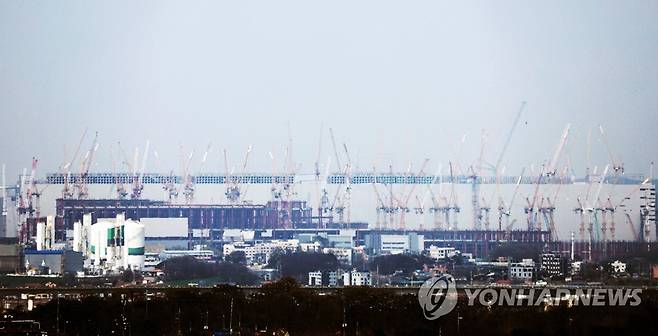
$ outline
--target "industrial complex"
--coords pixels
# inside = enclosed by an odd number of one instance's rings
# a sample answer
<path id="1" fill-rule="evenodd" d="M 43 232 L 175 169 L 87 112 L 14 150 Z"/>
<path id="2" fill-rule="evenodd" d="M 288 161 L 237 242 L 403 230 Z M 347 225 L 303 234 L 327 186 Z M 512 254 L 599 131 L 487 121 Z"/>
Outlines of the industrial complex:
<path id="1" fill-rule="evenodd" d="M 567 125 L 548 161 L 533 169 L 521 169 L 519 175 L 503 175 L 501 165 L 505 150 L 501 151 L 496 164 L 487 163 L 481 155 L 471 166 L 456 161 L 436 165 L 436 174 L 427 174 L 431 161 L 425 159 L 418 169 L 397 173 L 390 164 L 387 171 L 356 171 L 346 144 L 338 146 L 330 128 L 333 155 L 326 164 L 315 162 L 315 172 L 299 173 L 289 156 L 284 158 L 285 165 L 277 171 L 272 154 L 272 174 L 247 173 L 248 162 L 252 149 L 248 149 L 240 166 L 229 168 L 225 150 L 225 173 L 192 172 L 193 152 L 184 158 L 180 174 L 148 173 L 146 168 L 151 154 L 148 141 L 141 155 L 136 147 L 132 162 L 122 161 L 132 172 L 117 172 L 116 167 L 109 173 L 91 171 L 92 163 L 99 150 L 98 133 L 84 152 L 84 134 L 73 157 L 56 172 L 39 175 L 38 158 L 33 158 L 31 172 L 24 171 L 14 186 L 4 183 L 2 227 L 5 236 L 18 238 L 19 242 L 36 250 L 70 250 L 82 254 L 85 270 L 94 273 L 125 269 L 144 269 L 145 255 L 171 250 L 185 251 L 214 250 L 220 255 L 224 245 L 238 241 L 252 244 L 278 240 L 294 240 L 300 244 L 312 242 L 315 235 L 333 241 L 327 248 L 363 249 L 366 254 L 391 253 L 384 243 L 392 238 L 401 247 L 394 252 L 421 252 L 431 248 L 453 248 L 477 258 L 487 258 L 491 249 L 505 242 L 527 243 L 571 257 L 575 254 L 591 261 L 649 251 L 656 245 L 655 188 L 650 176 L 628 175 L 609 147 L 603 128 L 598 128 L 610 154 L 610 162 L 603 167 L 591 167 L 585 176 L 575 176 L 564 152 L 571 126 Z M 201 167 L 209 154 L 210 146 L 201 160 Z M 331 250 L 338 255 L 346 251 Z M 506 141 L 511 139 L 513 127 Z"/>

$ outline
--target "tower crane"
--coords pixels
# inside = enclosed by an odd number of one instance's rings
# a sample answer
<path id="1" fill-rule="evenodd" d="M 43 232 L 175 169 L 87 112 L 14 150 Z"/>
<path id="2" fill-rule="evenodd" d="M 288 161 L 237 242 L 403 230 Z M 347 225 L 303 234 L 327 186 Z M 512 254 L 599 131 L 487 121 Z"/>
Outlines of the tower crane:
<path id="1" fill-rule="evenodd" d="M 451 230 L 456 230 L 458 226 L 457 214 L 460 213 L 461 209 L 458 205 L 457 195 L 455 191 L 455 177 L 452 162 L 449 162 L 451 183 L 450 198 L 446 203 L 447 204 L 446 215 L 446 222 L 450 227 Z M 449 214 L 451 210 L 454 214 L 454 217 L 452 219 L 453 221 L 451 225 L 449 222 Z"/>
<path id="2" fill-rule="evenodd" d="M 320 228 L 322 219 L 322 196 L 321 192 L 322 190 L 321 186 L 324 182 L 321 179 L 320 163 L 322 152 L 322 140 L 323 126 L 321 123 L 320 128 L 318 146 L 318 150 L 315 162 L 314 163 L 314 175 L 315 181 L 314 185 L 315 189 L 315 199 L 317 200 L 318 220 L 319 220 L 318 224 L 318 228 Z M 326 183 L 325 179 L 324 183 Z"/>
<path id="3" fill-rule="evenodd" d="M 377 202 L 376 212 L 377 216 L 376 221 L 376 229 L 387 229 L 386 217 L 387 213 L 387 208 L 377 188 L 375 179 L 373 179 L 372 184 L 371 182 Z M 374 166 L 372 170 L 376 172 L 376 168 Z M 381 220 L 383 216 L 383 221 Z"/>
<path id="4" fill-rule="evenodd" d="M 624 173 L 624 168 L 623 164 L 613 153 L 610 144 L 602 126 L 599 124 L 599 129 L 600 133 L 605 145 L 612 165 L 613 177 L 615 177 L 615 180 Z"/>
<path id="5" fill-rule="evenodd" d="M 132 186 L 131 199 L 141 199 L 143 190 L 144 189 L 143 178 L 144 170 L 146 169 L 146 165 L 150 149 L 150 142 L 151 141 L 147 140 L 144 152 L 142 156 L 142 161 L 140 166 L 139 163 L 139 150 L 137 147 L 135 150 L 133 168 L 133 179 Z"/>
<path id="6" fill-rule="evenodd" d="M 596 217 L 597 208 L 594 208 L 593 201 L 589 201 L 586 209 L 588 213 L 588 229 L 590 245 L 591 247 L 591 243 L 594 239 L 594 234 L 598 234 L 598 231 L 594 232 L 594 221 L 598 221 L 598 217 Z M 603 184 L 606 178 L 609 167 L 609 165 L 606 165 L 598 185 L 597 190 L 592 200 L 598 200 L 601 190 Z"/>
<path id="7" fill-rule="evenodd" d="M 98 149 L 99 145 L 97 140 L 98 138 L 98 133 L 97 131 L 90 149 L 86 154 L 84 158 L 81 163 L 80 173 L 79 174 L 75 186 L 78 192 L 78 199 L 87 199 L 88 195 L 87 177 L 93 161 L 94 154 Z"/>
<path id="8" fill-rule="evenodd" d="M 73 198 L 74 194 L 73 188 L 71 186 L 71 168 L 76 159 L 87 132 L 87 129 L 85 129 L 79 141 L 72 157 L 70 161 L 61 166 L 61 171 L 64 176 L 64 182 L 62 192 L 62 199 L 69 199 Z"/>
<path id="9" fill-rule="evenodd" d="M 625 217 L 627 222 L 629 225 L 633 239 L 636 241 L 640 241 L 642 239 L 641 238 L 638 234 L 637 230 L 629 213 L 628 212 L 624 212 Z"/>
<path id="10" fill-rule="evenodd" d="M 580 219 L 579 230 L 580 240 L 584 242 L 585 224 L 585 207 L 580 197 L 577 197 L 577 199 L 578 207 L 574 209 L 575 213 L 579 214 Z"/>
<path id="11" fill-rule="evenodd" d="M 186 204 L 190 204 L 194 201 L 195 189 L 194 179 L 190 172 L 190 167 L 192 159 L 194 156 L 195 151 L 191 150 L 189 154 L 186 156 L 183 149 L 182 144 L 180 147 L 180 154 L 182 173 L 182 193 Z"/>
<path id="12" fill-rule="evenodd" d="M 244 196 L 241 188 L 248 163 L 249 158 L 252 150 L 251 144 L 247 149 L 242 164 L 239 169 L 238 176 L 229 176 L 231 175 L 228 171 L 228 160 L 226 150 L 224 150 L 225 166 L 227 173 L 228 182 L 230 183 L 225 193 L 227 199 L 230 203 L 235 204 L 239 203 Z"/>
<path id="13" fill-rule="evenodd" d="M 614 205 L 613 206 L 609 194 L 607 203 L 606 210 L 610 212 L 610 216 L 612 219 L 610 224 L 611 238 L 613 240 L 615 240 L 615 228 L 614 215 L 619 207 L 623 207 L 626 200 L 630 199 L 632 195 L 641 190 L 641 187 L 647 184 L 652 179 L 648 178 L 644 180 L 634 188 L 628 194 L 621 198 L 618 204 Z M 634 227 L 630 227 L 632 228 L 634 234 L 633 238 L 639 240 L 638 235 Z M 632 221 L 629 222 L 632 224 Z"/>
<path id="14" fill-rule="evenodd" d="M 113 150 L 111 146 L 110 147 L 110 153 L 112 164 L 112 174 L 118 199 L 122 200 L 126 198 L 128 194 L 123 183 L 121 179 L 118 175 L 116 167 L 116 161 L 115 159 Z"/>
<path id="15" fill-rule="evenodd" d="M 320 198 L 318 201 L 318 228 L 326 228 L 326 225 L 323 225 L 322 220 L 326 210 L 325 209 L 329 207 L 329 199 L 327 189 L 327 185 L 329 173 L 331 162 L 331 156 L 328 156 L 327 162 L 325 166 L 324 174 L 322 175 L 320 189 Z"/>
<path id="16" fill-rule="evenodd" d="M 272 177 L 270 190 L 271 194 L 272 202 L 278 203 L 280 200 L 282 196 L 280 189 L 279 191 L 278 183 L 279 183 L 278 179 L 276 175 L 276 168 L 275 155 L 273 151 L 271 151 L 267 154 L 269 154 L 271 160 L 272 168 Z M 228 166 L 227 168 L 227 176 L 228 174 Z"/>
<path id="17" fill-rule="evenodd" d="M 535 230 L 539 229 L 536 224 L 537 220 L 537 208 L 536 208 L 539 191 L 542 179 L 544 175 L 545 167 L 546 166 L 542 165 L 540 173 L 537 178 L 532 198 L 532 202 L 527 196 L 526 201 L 527 205 L 524 210 L 527 215 L 527 226 L 529 231 Z"/>
<path id="18" fill-rule="evenodd" d="M 505 240 L 509 241 L 511 238 L 511 231 L 514 224 L 516 220 L 510 221 L 511 209 L 514 203 L 514 201 L 518 192 L 519 187 L 525 171 L 525 168 L 523 168 L 522 171 L 517 180 L 513 194 L 509 204 L 504 210 L 503 214 L 505 217 Z M 502 206 L 505 206 L 504 201 Z"/>
<path id="19" fill-rule="evenodd" d="M 346 143 L 342 143 L 344 148 L 347 161 L 346 178 L 346 182 L 344 196 L 341 200 L 341 207 L 346 209 L 347 211 L 346 215 L 348 224 L 351 223 L 351 206 L 352 178 L 353 166 Z"/>
<path id="20" fill-rule="evenodd" d="M 443 229 L 443 227 L 440 214 L 442 213 L 445 207 L 441 207 L 439 203 L 439 198 L 434 192 L 432 188 L 432 184 L 427 184 L 427 191 L 425 195 L 424 200 L 429 193 L 432 203 L 432 207 L 429 208 L 429 213 L 433 214 L 434 222 L 434 229 Z M 440 197 L 443 180 L 442 179 L 442 167 L 440 163 L 438 169 L 434 176 L 435 178 L 434 183 L 438 177 L 439 180 L 439 195 Z"/>
<path id="21" fill-rule="evenodd" d="M 560 156 L 567 141 L 571 125 L 572 124 L 567 124 L 563 132 L 558 145 L 548 166 L 545 172 L 547 177 L 550 178 L 556 175 L 557 171 L 557 167 Z"/>
<path id="22" fill-rule="evenodd" d="M 501 164 L 510 142 L 513 134 L 517 126 L 523 111 L 526 105 L 526 101 L 523 101 L 518 111 L 511 128 L 506 138 L 505 142 L 496 162 L 495 167 L 494 166 L 495 171 L 499 171 L 501 168 Z"/>
<path id="23" fill-rule="evenodd" d="M 2 181 L 1 179 L 2 186 L 1 184 L 2 190 L 2 202 L 1 213 L 2 217 L 6 217 L 8 213 L 7 206 L 7 194 L 6 173 L 6 168 L 5 164 L 2 164 L 2 169 L 1 173 Z"/>
<path id="24" fill-rule="evenodd" d="M 405 214 L 409 212 L 408 204 L 410 199 L 416 188 L 417 183 L 413 183 L 411 189 L 404 199 L 402 206 L 402 209 L 400 219 L 400 228 L 404 231 L 406 228 L 406 221 Z M 416 177 L 422 177 L 426 174 L 424 171 L 429 161 L 430 160 L 426 158 L 423 162 L 419 171 Z"/>
<path id="25" fill-rule="evenodd" d="M 172 204 L 177 199 L 178 195 L 178 190 L 176 186 L 176 179 L 174 175 L 174 171 L 171 169 L 169 176 L 161 180 L 162 188 L 165 194 L 166 199 L 168 204 Z M 153 154 L 155 161 L 156 168 L 160 166 L 159 156 L 158 152 L 154 150 Z"/>
<path id="26" fill-rule="evenodd" d="M 470 169 L 472 174 L 469 177 L 471 181 L 472 192 L 472 196 L 473 224 L 473 230 L 480 230 L 482 226 L 482 217 L 479 200 L 480 201 L 479 191 L 480 179 L 480 175 L 482 171 L 484 148 L 486 140 L 486 135 L 484 130 L 482 130 L 481 137 L 481 141 L 480 152 L 478 160 L 475 167 L 471 164 Z"/>

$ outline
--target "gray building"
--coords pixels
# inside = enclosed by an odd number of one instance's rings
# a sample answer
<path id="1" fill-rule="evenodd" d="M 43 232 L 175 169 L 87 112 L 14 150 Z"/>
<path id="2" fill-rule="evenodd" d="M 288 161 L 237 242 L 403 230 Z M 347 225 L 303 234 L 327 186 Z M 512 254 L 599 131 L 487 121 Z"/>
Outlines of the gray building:
<path id="1" fill-rule="evenodd" d="M 14 273 L 18 272 L 22 269 L 23 265 L 22 260 L 22 249 L 18 242 L 18 238 L 12 238 L 0 237 L 0 273 L 6 274 L 7 273 Z"/>
<path id="2" fill-rule="evenodd" d="M 26 268 L 41 274 L 54 274 L 75 273 L 83 270 L 83 260 L 82 253 L 69 250 L 38 250 L 26 249 L 24 253 Z"/>

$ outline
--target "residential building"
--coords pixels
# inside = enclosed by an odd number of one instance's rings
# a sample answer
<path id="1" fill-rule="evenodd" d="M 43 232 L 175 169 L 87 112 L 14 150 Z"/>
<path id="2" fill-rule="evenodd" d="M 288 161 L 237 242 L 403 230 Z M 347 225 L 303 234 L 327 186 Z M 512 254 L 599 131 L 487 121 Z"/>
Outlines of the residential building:
<path id="1" fill-rule="evenodd" d="M 332 254 L 337 258 L 338 262 L 344 265 L 352 265 L 352 249 L 350 248 L 324 248 L 321 253 L 328 254 Z"/>
<path id="2" fill-rule="evenodd" d="M 626 263 L 624 263 L 618 260 L 616 260 L 610 264 L 613 273 L 625 273 L 626 271 Z"/>
<path id="3" fill-rule="evenodd" d="M 316 271 L 308 273 L 308 286 L 328 286 L 333 287 L 338 286 L 338 271 Z"/>
<path id="4" fill-rule="evenodd" d="M 540 270 L 549 275 L 550 276 L 559 276 L 563 274 L 561 267 L 561 257 L 559 253 L 543 253 L 540 257 L 541 260 L 540 265 Z"/>
<path id="5" fill-rule="evenodd" d="M 360 271 L 355 270 L 343 273 L 343 286 L 372 286 L 372 280 L 371 273 L 366 271 Z"/>
<path id="6" fill-rule="evenodd" d="M 527 280 L 531 280 L 533 276 L 535 264 L 532 259 L 524 259 L 520 262 L 514 263 L 510 263 L 509 268 L 509 275 L 510 279 L 517 280 L 521 280 L 525 281 Z"/>
<path id="7" fill-rule="evenodd" d="M 322 286 L 322 272 L 320 271 L 317 271 L 313 272 L 309 272 L 308 275 L 308 285 L 311 286 Z"/>
<path id="8" fill-rule="evenodd" d="M 428 249 L 429 254 L 430 258 L 432 258 L 438 260 L 449 258 L 453 257 L 455 255 L 459 252 L 453 247 L 438 247 L 434 245 L 431 245 Z"/>
<path id="9" fill-rule="evenodd" d="M 571 263 L 571 273 L 572 275 L 581 273 L 582 267 L 582 261 L 575 261 Z"/>

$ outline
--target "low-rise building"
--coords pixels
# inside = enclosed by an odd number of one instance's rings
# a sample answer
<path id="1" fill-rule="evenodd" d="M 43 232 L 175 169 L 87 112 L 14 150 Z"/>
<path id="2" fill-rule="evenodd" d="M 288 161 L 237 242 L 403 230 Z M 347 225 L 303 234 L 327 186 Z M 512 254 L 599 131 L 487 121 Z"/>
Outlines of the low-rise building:
<path id="1" fill-rule="evenodd" d="M 350 265 L 351 267 L 352 261 L 352 249 L 350 248 L 324 248 L 321 253 L 328 254 L 332 254 L 337 258 L 338 262 L 344 265 Z"/>
<path id="2" fill-rule="evenodd" d="M 22 261 L 23 253 L 22 247 L 19 244 L 17 238 L 10 238 L 0 237 L 0 273 L 14 273 L 18 272 L 23 269 L 24 266 Z"/>
<path id="3" fill-rule="evenodd" d="M 371 273 L 366 271 L 360 271 L 355 270 L 343 273 L 343 286 L 372 286 L 372 280 Z"/>
<path id="4" fill-rule="evenodd" d="M 459 251 L 458 251 L 453 247 L 438 247 L 434 245 L 431 245 L 428 249 L 429 254 L 430 258 L 432 258 L 438 260 L 449 258 L 450 258 L 456 255 Z"/>
<path id="5" fill-rule="evenodd" d="M 161 259 L 164 260 L 177 257 L 191 256 L 198 260 L 203 261 L 209 261 L 213 260 L 214 256 L 214 251 L 205 249 L 198 247 L 192 250 L 164 250 L 162 254 L 160 254 Z"/>
<path id="6" fill-rule="evenodd" d="M 532 259 L 524 259 L 520 262 L 514 263 L 509 263 L 509 275 L 510 279 L 517 280 L 524 280 L 522 281 L 531 280 L 533 277 L 535 264 Z"/>
<path id="7" fill-rule="evenodd" d="M 626 263 L 624 263 L 618 260 L 616 260 L 610 264 L 611 268 L 613 273 L 625 273 L 626 271 Z"/>
<path id="8" fill-rule="evenodd" d="M 308 286 L 328 286 L 333 287 L 338 286 L 338 271 L 316 271 L 308 273 Z"/>
<path id="9" fill-rule="evenodd" d="M 81 252 L 77 252 L 70 250 L 40 250 L 26 249 L 24 253 L 26 270 L 32 274 L 63 274 L 67 273 L 74 274 L 83 271 L 83 257 Z"/>
<path id="10" fill-rule="evenodd" d="M 578 274 L 581 272 L 582 268 L 582 261 L 575 261 L 571 263 L 571 274 L 573 275 Z"/>
<path id="11" fill-rule="evenodd" d="M 240 251 L 244 252 L 247 264 L 267 264 L 272 253 L 277 250 L 283 250 L 294 251 L 298 249 L 299 245 L 299 241 L 295 239 L 291 239 L 289 240 L 274 240 L 267 242 L 240 242 L 228 243 L 223 245 L 223 252 L 224 258 L 232 253 L 236 251 Z"/>
<path id="12" fill-rule="evenodd" d="M 322 272 L 320 271 L 316 271 L 312 272 L 309 272 L 308 275 L 308 285 L 311 286 L 322 286 Z"/>
<path id="13" fill-rule="evenodd" d="M 540 271 L 541 270 L 550 276 L 559 276 L 563 274 L 561 267 L 561 257 L 559 253 L 541 253 Z"/>

